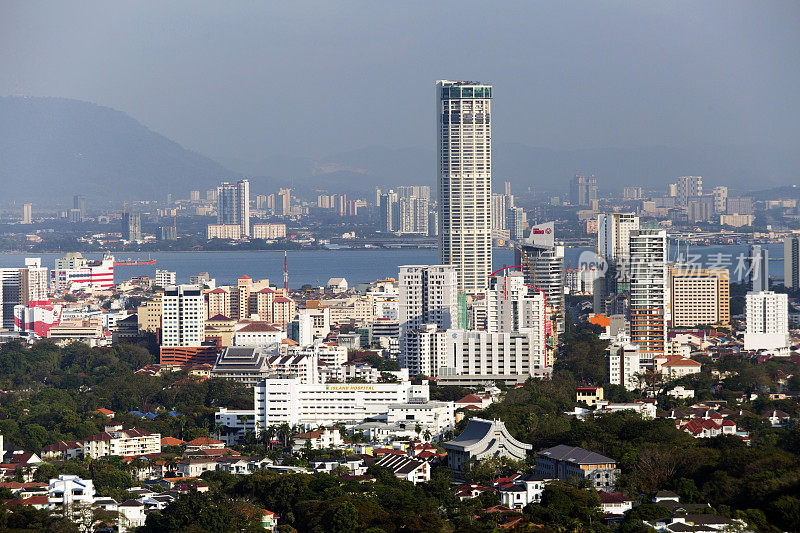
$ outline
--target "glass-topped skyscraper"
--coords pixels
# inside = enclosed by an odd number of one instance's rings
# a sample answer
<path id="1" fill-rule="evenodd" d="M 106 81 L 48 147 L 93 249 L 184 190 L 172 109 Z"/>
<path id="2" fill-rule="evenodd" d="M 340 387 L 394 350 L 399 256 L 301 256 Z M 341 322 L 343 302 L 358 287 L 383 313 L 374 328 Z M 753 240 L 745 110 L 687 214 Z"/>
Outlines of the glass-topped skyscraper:
<path id="1" fill-rule="evenodd" d="M 438 80 L 436 84 L 438 110 L 439 174 L 438 186 L 439 236 L 440 263 L 454 265 L 458 274 L 458 291 L 477 292 L 486 287 L 492 264 L 491 231 L 491 108 L 492 86 L 478 82 Z"/>

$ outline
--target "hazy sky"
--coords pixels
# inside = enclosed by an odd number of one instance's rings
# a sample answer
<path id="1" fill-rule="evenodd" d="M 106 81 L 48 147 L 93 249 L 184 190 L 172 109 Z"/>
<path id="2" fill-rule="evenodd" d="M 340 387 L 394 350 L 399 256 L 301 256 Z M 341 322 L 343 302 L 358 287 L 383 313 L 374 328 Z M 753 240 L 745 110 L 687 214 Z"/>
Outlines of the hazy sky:
<path id="1" fill-rule="evenodd" d="M 800 2 L 743 1 L 545 1 L 498 2 L 493 0 L 300 2 L 296 1 L 232 2 L 164 1 L 0 2 L 0 94 L 70 97 L 120 109 L 154 130 L 206 155 L 256 159 L 275 154 L 317 156 L 373 145 L 434 147 L 435 122 L 434 87 L 435 79 L 473 79 L 494 83 L 494 140 L 554 148 L 751 143 L 798 146 L 800 131 Z"/>

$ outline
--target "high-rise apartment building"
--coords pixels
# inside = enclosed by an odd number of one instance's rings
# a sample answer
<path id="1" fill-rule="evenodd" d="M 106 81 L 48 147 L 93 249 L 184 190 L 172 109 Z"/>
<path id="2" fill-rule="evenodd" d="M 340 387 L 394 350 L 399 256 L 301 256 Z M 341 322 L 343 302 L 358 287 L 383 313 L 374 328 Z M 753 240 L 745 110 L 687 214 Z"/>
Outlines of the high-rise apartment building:
<path id="1" fill-rule="evenodd" d="M 788 328 L 788 295 L 769 291 L 761 291 L 759 292 L 749 292 L 746 296 L 746 328 L 744 338 L 744 350 L 785 350 L 789 345 L 790 338 Z"/>
<path id="2" fill-rule="evenodd" d="M 289 216 L 291 212 L 291 189 L 281 188 L 277 194 L 275 210 L 277 215 L 284 216 Z"/>
<path id="3" fill-rule="evenodd" d="M 714 214 L 721 214 L 726 212 L 727 203 L 728 189 L 726 186 L 715 186 L 712 191 L 714 199 Z"/>
<path id="4" fill-rule="evenodd" d="M 25 203 L 23 206 L 23 211 L 22 224 L 32 224 L 32 203 Z"/>
<path id="5" fill-rule="evenodd" d="M 240 234 L 242 238 L 250 237 L 250 213 L 249 180 L 241 180 L 235 183 L 223 182 L 217 189 L 217 224 L 228 225 L 238 225 L 240 228 Z"/>
<path id="6" fill-rule="evenodd" d="M 522 265 L 526 284 L 533 286 L 544 292 L 549 315 L 555 316 L 558 331 L 563 331 L 564 325 L 564 246 L 554 240 L 554 224 L 550 222 L 532 227 L 529 237 L 517 243 L 515 253 L 516 263 Z"/>
<path id="7" fill-rule="evenodd" d="M 703 269 L 677 265 L 670 268 L 670 310 L 672 327 L 692 327 L 704 325 L 728 325 L 730 321 L 730 288 L 729 271 L 725 268 L 717 268 Z"/>
<path id="8" fill-rule="evenodd" d="M 620 259 L 625 260 L 630 256 L 629 243 L 629 238 L 630 232 L 639 229 L 639 217 L 632 213 L 607 213 L 609 214 L 598 214 L 598 254 L 602 256 L 606 261 L 613 262 L 618 262 Z"/>
<path id="9" fill-rule="evenodd" d="M 630 258 L 629 267 L 630 289 L 630 305 L 629 310 L 631 343 L 638 346 L 642 366 L 651 366 L 653 357 L 665 354 L 668 275 L 667 270 L 667 238 L 665 230 L 647 229 L 632 230 L 629 236 Z"/>
<path id="10" fill-rule="evenodd" d="M 404 338 L 410 330 L 417 329 L 423 324 L 434 324 L 439 328 L 445 330 L 455 326 L 458 321 L 457 273 L 454 266 L 446 265 L 400 265 L 399 274 L 398 315 L 400 330 L 400 339 L 401 359 L 403 356 Z"/>
<path id="11" fill-rule="evenodd" d="M 492 220 L 491 225 L 493 238 L 507 238 L 508 236 L 506 231 L 507 227 L 507 218 L 506 214 L 507 208 L 507 196 L 499 194 L 491 194 L 491 214 Z"/>
<path id="12" fill-rule="evenodd" d="M 256 207 L 258 210 L 262 210 L 266 209 L 267 205 L 267 196 L 263 194 L 258 194 L 260 195 L 256 195 Z"/>
<path id="13" fill-rule="evenodd" d="M 438 191 L 439 226 L 439 257 L 441 263 L 454 265 L 458 276 L 458 290 L 468 292 L 477 292 L 485 289 L 492 262 L 491 215 L 491 110 L 492 86 L 484 83 L 440 80 L 436 84 L 437 97 L 439 170 Z"/>
<path id="14" fill-rule="evenodd" d="M 200 191 L 198 190 L 194 190 L 190 191 L 190 201 L 194 203 L 196 203 L 200 201 Z"/>
<path id="15" fill-rule="evenodd" d="M 751 245 L 749 248 L 749 255 L 747 263 L 747 267 L 748 281 L 751 286 L 753 292 L 769 291 L 769 256 L 768 249 L 760 245 Z"/>
<path id="16" fill-rule="evenodd" d="M 386 193 L 381 195 L 380 200 L 381 225 L 383 230 L 387 232 L 397 231 L 399 226 L 399 217 L 398 194 L 392 190 L 390 190 Z"/>
<path id="17" fill-rule="evenodd" d="M 73 198 L 73 209 L 78 211 L 77 218 L 76 222 L 83 222 L 86 218 L 86 197 L 83 195 L 75 195 Z"/>
<path id="18" fill-rule="evenodd" d="M 399 186 L 397 190 L 399 198 L 412 197 L 423 198 L 430 201 L 431 191 L 430 186 L 424 185 L 418 186 Z"/>
<path id="19" fill-rule="evenodd" d="M 162 298 L 162 336 L 161 343 L 162 347 L 196 347 L 201 346 L 205 338 L 205 311 L 204 298 L 200 287 L 189 285 L 174 285 L 166 288 Z"/>
<path id="20" fill-rule="evenodd" d="M 544 344 L 546 338 L 547 324 L 548 318 L 546 308 L 546 301 L 544 293 L 529 287 L 525 283 L 525 277 L 523 272 L 513 271 L 507 272 L 503 275 L 491 276 L 486 293 L 486 330 L 490 332 L 513 332 L 527 330 L 533 330 L 536 334 L 536 340 Z"/>
<path id="21" fill-rule="evenodd" d="M 642 187 L 634 186 L 623 187 L 623 199 L 628 200 L 639 200 L 643 198 L 643 191 Z"/>
<path id="22" fill-rule="evenodd" d="M 525 237 L 523 233 L 526 221 L 525 212 L 521 207 L 513 207 L 513 206 L 506 209 L 506 225 L 509 237 L 512 240 L 519 240 Z"/>
<path id="23" fill-rule="evenodd" d="M 20 269 L 20 274 L 19 278 L 20 286 L 20 304 L 27 306 L 30 302 L 48 300 L 48 287 L 49 269 L 41 266 L 41 258 L 25 258 L 25 268 Z"/>
<path id="24" fill-rule="evenodd" d="M 596 177 L 592 175 L 588 177 L 581 173 L 577 173 L 570 183 L 570 204 L 578 206 L 590 206 L 593 200 L 597 200 L 597 196 L 598 190 Z"/>
<path id="25" fill-rule="evenodd" d="M 788 288 L 796 289 L 800 288 L 800 235 L 789 235 L 784 242 L 784 285 Z"/>
<path id="26" fill-rule="evenodd" d="M 125 240 L 138 243 L 142 241 L 141 214 L 139 213 L 128 212 L 123 213 L 122 222 L 122 233 Z"/>
<path id="27" fill-rule="evenodd" d="M 165 288 L 176 284 L 176 272 L 164 270 L 156 269 L 155 274 L 154 282 L 158 287 Z"/>
<path id="28" fill-rule="evenodd" d="M 399 227 L 396 229 L 402 234 L 415 234 L 428 235 L 428 199 L 423 197 L 413 196 L 406 196 L 400 198 L 397 204 L 399 211 Z"/>
<path id="29" fill-rule="evenodd" d="M 683 176 L 678 178 L 677 189 L 677 201 L 679 206 L 684 207 L 688 206 L 689 199 L 702 196 L 703 192 L 702 185 L 702 176 Z"/>

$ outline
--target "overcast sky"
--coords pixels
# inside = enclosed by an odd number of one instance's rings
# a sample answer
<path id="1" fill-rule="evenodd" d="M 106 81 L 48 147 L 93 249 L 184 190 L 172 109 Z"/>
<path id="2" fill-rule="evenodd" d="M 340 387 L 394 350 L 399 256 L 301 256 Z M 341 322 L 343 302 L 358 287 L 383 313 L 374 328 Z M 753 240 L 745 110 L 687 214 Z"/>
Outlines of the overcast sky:
<path id="1" fill-rule="evenodd" d="M 498 2 L 493 0 L 300 2 L 296 1 L 232 2 L 164 1 L 23 2 L 0 1 L 0 94 L 70 97 L 120 109 L 154 130 L 204 154 L 254 160 L 273 154 L 319 156 L 372 145 L 435 147 L 435 79 L 483 80 L 494 84 L 494 140 L 555 148 L 614 147 L 709 144 L 773 144 L 789 148 L 798 146 L 800 132 L 800 2 L 745 1 L 542 1 Z"/>

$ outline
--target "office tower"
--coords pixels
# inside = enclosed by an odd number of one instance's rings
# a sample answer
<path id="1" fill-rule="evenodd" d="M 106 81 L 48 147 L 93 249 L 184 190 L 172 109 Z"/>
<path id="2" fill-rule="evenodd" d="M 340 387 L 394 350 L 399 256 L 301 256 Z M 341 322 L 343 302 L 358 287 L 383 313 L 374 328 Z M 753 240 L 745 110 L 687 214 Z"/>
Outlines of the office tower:
<path id="1" fill-rule="evenodd" d="M 162 298 L 162 332 L 161 347 L 194 347 L 201 346 L 205 337 L 205 311 L 204 298 L 200 287 L 189 285 L 174 285 L 166 288 Z"/>
<path id="2" fill-rule="evenodd" d="M 154 282 L 158 287 L 165 288 L 176 284 L 176 272 L 164 270 L 156 269 L 155 274 Z"/>
<path id="3" fill-rule="evenodd" d="M 510 240 L 518 240 L 524 238 L 525 216 L 524 210 L 520 207 L 510 207 L 506 209 L 506 225 Z"/>
<path id="4" fill-rule="evenodd" d="M 266 209 L 267 203 L 267 196 L 263 194 L 260 194 L 256 196 L 256 207 L 258 210 L 262 210 Z"/>
<path id="5" fill-rule="evenodd" d="M 2 307 L 2 328 L 9 330 L 14 330 L 14 307 L 20 304 L 21 297 L 20 276 L 20 268 L 0 268 L 0 304 Z"/>
<path id="6" fill-rule="evenodd" d="M 75 195 L 73 198 L 73 209 L 78 210 L 79 213 L 77 222 L 83 222 L 86 217 L 86 199 L 84 195 Z"/>
<path id="7" fill-rule="evenodd" d="M 457 273 L 454 266 L 448 265 L 406 265 L 399 268 L 398 314 L 400 330 L 400 340 L 401 358 L 404 345 L 404 338 L 410 330 L 417 329 L 423 324 L 434 324 L 440 329 L 448 329 L 455 326 L 458 318 Z"/>
<path id="8" fill-rule="evenodd" d="M 669 287 L 671 327 L 690 327 L 719 324 L 728 325 L 730 321 L 730 288 L 729 271 L 725 268 L 701 269 L 687 266 L 675 265 L 670 270 L 670 283 Z"/>
<path id="9" fill-rule="evenodd" d="M 125 212 L 122 217 L 122 229 L 123 239 L 124 239 L 130 242 L 142 242 L 141 217 L 140 213 Z"/>
<path id="10" fill-rule="evenodd" d="M 507 238 L 506 226 L 507 222 L 506 209 L 507 211 L 507 196 L 499 194 L 491 194 L 491 222 L 492 236 L 495 238 Z"/>
<path id="11" fill-rule="evenodd" d="M 789 345 L 790 338 L 788 328 L 788 295 L 776 293 L 769 291 L 749 292 L 746 296 L 746 328 L 744 338 L 744 350 L 785 350 Z"/>
<path id="12" fill-rule="evenodd" d="M 276 203 L 275 210 L 276 208 L 276 214 L 280 216 L 289 216 L 291 212 L 291 189 L 281 188 L 277 194 Z"/>
<path id="13" fill-rule="evenodd" d="M 381 196 L 380 203 L 381 222 L 382 230 L 388 232 L 397 231 L 399 224 L 399 217 L 398 194 L 391 190 Z"/>
<path id="14" fill-rule="evenodd" d="M 630 253 L 629 246 L 629 238 L 630 232 L 639 229 L 639 217 L 632 213 L 610 213 L 598 215 L 598 254 L 603 257 L 606 261 L 613 262 L 627 259 Z"/>
<path id="15" fill-rule="evenodd" d="M 32 224 L 32 203 L 25 203 L 23 206 L 23 211 L 22 224 Z"/>
<path id="16" fill-rule="evenodd" d="M 769 255 L 768 250 L 760 245 L 751 245 L 749 248 L 749 255 L 747 263 L 747 269 L 748 281 L 753 292 L 769 291 Z"/>
<path id="17" fill-rule="evenodd" d="M 240 226 L 240 234 L 242 238 L 250 237 L 250 215 L 249 180 L 241 180 L 236 183 L 224 182 L 217 188 L 217 224 L 236 225 Z"/>
<path id="18" fill-rule="evenodd" d="M 784 242 L 784 284 L 787 288 L 796 289 L 800 288 L 800 235 L 789 235 Z"/>
<path id="19" fill-rule="evenodd" d="M 532 227 L 528 238 L 517 242 L 515 250 L 516 263 L 522 265 L 526 284 L 533 286 L 544 292 L 550 316 L 555 316 L 558 332 L 564 331 L 564 311 L 563 307 L 564 291 L 564 246 L 554 240 L 554 222 L 549 222 Z"/>
<path id="20" fill-rule="evenodd" d="M 698 176 L 683 176 L 678 178 L 677 189 L 677 197 L 678 205 L 682 207 L 686 207 L 690 198 L 702 196 L 702 177 Z"/>
<path id="21" fill-rule="evenodd" d="M 486 331 L 493 332 L 515 332 L 525 330 L 534 330 L 541 343 L 545 343 L 547 317 L 545 295 L 541 292 L 526 285 L 524 273 L 517 271 L 505 271 L 504 275 L 490 276 L 489 285 L 486 291 Z"/>
<path id="22" fill-rule="evenodd" d="M 666 340 L 667 284 L 667 238 L 665 230 L 647 229 L 632 230 L 629 236 L 630 258 L 629 270 L 630 284 L 630 305 L 629 310 L 631 343 L 639 346 L 640 362 L 645 367 L 651 366 L 655 356 L 664 354 Z"/>
<path id="23" fill-rule="evenodd" d="M 441 263 L 455 265 L 458 276 L 458 290 L 468 292 L 478 292 L 485 288 L 492 264 L 491 209 L 491 111 L 492 86 L 487 84 L 439 80 L 436 84 L 437 97 L 439 169 L 438 192 L 439 227 L 439 257 Z"/>
<path id="24" fill-rule="evenodd" d="M 715 186 L 712 191 L 714 199 L 714 214 L 721 214 L 726 212 L 728 189 L 726 186 Z"/>
<path id="25" fill-rule="evenodd" d="M 190 192 L 190 201 L 195 203 L 200 201 L 200 191 L 198 190 L 193 190 L 191 191 Z"/>

